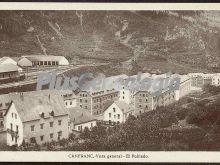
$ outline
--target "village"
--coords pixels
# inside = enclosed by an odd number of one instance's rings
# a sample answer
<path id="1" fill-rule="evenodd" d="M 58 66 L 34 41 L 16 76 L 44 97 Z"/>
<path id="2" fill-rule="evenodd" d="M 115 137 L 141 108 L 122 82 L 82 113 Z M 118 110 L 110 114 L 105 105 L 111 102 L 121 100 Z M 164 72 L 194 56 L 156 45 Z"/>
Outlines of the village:
<path id="1" fill-rule="evenodd" d="M 220 86 L 220 73 L 189 73 L 184 75 L 180 75 L 180 80 L 179 89 L 175 90 L 169 90 L 165 89 L 157 96 L 153 95 L 149 90 L 131 90 L 126 88 L 118 89 L 111 89 L 96 91 L 91 89 L 85 90 L 67 90 L 45 89 L 36 91 L 16 92 L 5 93 L 0 95 L 0 149 L 6 146 L 20 146 L 25 143 L 42 145 L 49 142 L 62 140 L 63 139 L 68 139 L 70 135 L 74 134 L 77 136 L 84 132 L 85 129 L 91 130 L 99 124 L 101 124 L 107 128 L 124 123 L 131 116 L 137 116 L 154 110 L 160 107 L 165 107 L 177 102 L 181 99 L 190 94 L 196 92 L 201 92 L 205 85 Z M 12 83 L 16 84 L 25 81 L 36 81 L 38 70 L 43 71 L 38 68 L 44 68 L 44 71 L 53 71 L 59 68 L 65 68 L 69 69 L 70 63 L 64 56 L 58 56 L 33 55 L 29 56 L 23 56 L 19 58 L 3 57 L 0 60 L 0 85 Z M 151 79 L 172 77 L 174 75 L 142 73 L 142 78 L 151 78 Z M 116 80 L 119 78 L 125 81 L 129 78 L 137 78 L 138 75 L 129 76 L 125 74 L 115 76 L 107 77 L 106 79 Z"/>

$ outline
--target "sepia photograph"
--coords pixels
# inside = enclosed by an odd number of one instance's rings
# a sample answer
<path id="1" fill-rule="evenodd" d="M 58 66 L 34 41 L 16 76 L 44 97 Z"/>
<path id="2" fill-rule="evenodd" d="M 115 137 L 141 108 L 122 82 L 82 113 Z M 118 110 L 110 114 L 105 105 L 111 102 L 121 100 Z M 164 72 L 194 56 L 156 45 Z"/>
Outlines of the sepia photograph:
<path id="1" fill-rule="evenodd" d="M 78 151 L 108 151 L 112 152 L 131 151 L 220 151 L 220 14 L 220 10 L 49 10 L 32 10 L 26 8 L 22 10 L 0 10 L 0 151 L 8 152 L 33 151 L 41 152 L 46 151 Z M 148 158 L 145 154 L 131 156 L 137 158 Z M 72 153 L 71 158 L 83 157 Z M 124 158 L 120 155 L 115 155 L 116 158 Z"/>

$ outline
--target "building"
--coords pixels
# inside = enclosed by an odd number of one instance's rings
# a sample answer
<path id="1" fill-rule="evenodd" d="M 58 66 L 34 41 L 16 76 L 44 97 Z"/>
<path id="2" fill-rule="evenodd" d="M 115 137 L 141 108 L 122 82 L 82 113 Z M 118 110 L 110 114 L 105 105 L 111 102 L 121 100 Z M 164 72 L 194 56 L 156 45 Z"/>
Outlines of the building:
<path id="1" fill-rule="evenodd" d="M 202 88 L 204 85 L 204 78 L 201 76 L 196 76 L 198 77 L 193 77 L 191 78 L 192 80 L 191 86 L 194 87 Z"/>
<path id="2" fill-rule="evenodd" d="M 67 108 L 72 108 L 77 107 L 77 102 L 78 96 L 76 95 L 72 92 L 71 93 L 65 94 L 63 96 L 64 101 Z"/>
<path id="3" fill-rule="evenodd" d="M 106 108 L 104 112 L 103 119 L 104 121 L 108 121 L 110 123 L 122 123 L 126 121 L 126 120 L 129 116 L 130 115 L 134 115 L 134 107 L 130 105 L 123 101 L 115 101 L 113 102 Z"/>
<path id="4" fill-rule="evenodd" d="M 68 108 L 72 108 L 77 106 L 77 102 L 78 96 L 76 95 L 75 94 L 72 90 L 57 90 L 55 89 L 51 90 L 47 89 L 45 90 L 41 90 L 41 93 L 56 95 L 58 95 L 62 97 L 65 103 L 67 109 Z"/>
<path id="5" fill-rule="evenodd" d="M 26 67 L 24 66 L 62 66 L 69 65 L 69 61 L 63 56 L 44 55 L 32 55 L 28 56 L 24 56 L 18 61 L 18 65 Z"/>
<path id="6" fill-rule="evenodd" d="M 16 93 L 12 93 L 8 94 L 8 98 L 14 102 L 15 106 L 23 124 L 23 137 L 25 142 L 32 143 L 42 144 L 46 142 L 55 141 L 59 140 L 63 138 L 68 138 L 69 134 L 69 117 L 68 112 L 62 97 L 58 95 L 54 95 L 45 93 L 41 93 L 39 90 L 34 92 Z"/>
<path id="7" fill-rule="evenodd" d="M 0 83 L 7 83 L 22 80 L 20 79 L 24 79 L 24 75 L 20 73 L 23 71 L 21 70 L 23 69 L 17 66 L 18 65 L 10 64 L 1 64 L 0 67 Z"/>
<path id="8" fill-rule="evenodd" d="M 15 145 L 20 146 L 23 142 L 23 125 L 20 117 L 14 104 L 12 100 L 10 103 L 3 103 L 8 105 L 4 106 L 8 108 L 6 109 L 2 108 L 0 112 L 0 147 L 11 146 Z M 1 104 L 3 104 L 2 102 Z"/>
<path id="9" fill-rule="evenodd" d="M 155 107 L 155 97 L 153 97 L 151 93 L 147 91 L 137 91 L 134 95 L 134 105 L 135 113 L 136 115 L 149 111 L 153 110 Z"/>
<path id="10" fill-rule="evenodd" d="M 211 85 L 218 86 L 220 86 L 220 74 L 215 74 L 217 75 L 213 76 Z"/>
<path id="11" fill-rule="evenodd" d="M 81 91 L 76 95 L 80 97 L 77 99 L 77 103 L 79 106 L 80 107 L 87 110 L 93 115 L 99 115 L 103 114 L 104 110 L 104 106 L 107 101 L 112 100 L 118 100 L 119 94 L 119 92 L 113 89 L 111 90 L 106 90 L 95 92 L 94 92 Z"/>
<path id="12" fill-rule="evenodd" d="M 3 64 L 10 64 L 17 65 L 17 63 L 13 58 L 7 57 L 3 57 L 1 58 L 0 59 L 0 65 Z"/>
<path id="13" fill-rule="evenodd" d="M 188 75 L 190 76 L 192 81 L 191 80 L 192 84 L 191 86 L 194 87 L 201 88 L 205 85 L 210 85 L 212 84 L 213 78 L 216 74 L 214 73 L 209 74 L 201 73 L 189 73 Z"/>
<path id="14" fill-rule="evenodd" d="M 69 108 L 68 111 L 69 109 L 70 123 L 70 132 L 82 132 L 84 131 L 86 127 L 90 130 L 95 126 L 97 125 L 97 119 L 88 112 L 89 111 L 79 107 L 73 107 L 75 108 Z"/>
<path id="15" fill-rule="evenodd" d="M 180 83 L 179 90 L 175 90 L 175 98 L 177 102 L 180 98 L 181 98 L 185 96 L 191 92 L 191 82 L 192 84 L 191 79 L 191 77 L 187 75 L 180 75 L 181 81 L 180 79 Z"/>
<path id="16" fill-rule="evenodd" d="M 32 67 L 33 66 L 32 61 L 31 62 L 28 58 L 24 57 L 22 57 L 18 60 L 17 64 L 22 67 Z"/>
<path id="17" fill-rule="evenodd" d="M 138 91 L 134 96 L 134 101 L 135 113 L 136 115 L 140 115 L 142 113 L 150 111 L 156 109 L 157 107 L 166 106 L 175 102 L 176 101 L 175 96 L 175 91 L 171 90 L 163 90 L 159 96 L 153 96 L 150 92 L 146 91 Z"/>

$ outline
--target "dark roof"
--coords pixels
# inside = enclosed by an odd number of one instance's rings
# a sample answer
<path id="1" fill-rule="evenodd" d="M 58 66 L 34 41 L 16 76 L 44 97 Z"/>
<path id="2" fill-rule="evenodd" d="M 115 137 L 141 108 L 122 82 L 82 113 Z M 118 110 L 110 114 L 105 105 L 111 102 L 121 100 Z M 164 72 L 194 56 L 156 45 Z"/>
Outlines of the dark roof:
<path id="1" fill-rule="evenodd" d="M 68 115 L 68 112 L 62 97 L 59 95 L 48 94 L 42 93 L 38 91 L 32 91 L 34 92 L 16 93 L 9 93 L 7 99 L 9 99 L 14 103 L 17 110 L 22 121 L 23 122 L 36 120 L 40 119 L 40 113 L 44 113 L 45 118 L 49 117 L 51 112 L 53 111 L 54 112 L 54 116 L 59 116 Z M 0 102 L 2 102 L 1 98 L 5 99 L 7 98 L 1 97 L 0 98 Z"/>
<path id="2" fill-rule="evenodd" d="M 88 111 L 90 110 L 86 110 L 80 107 L 73 107 L 75 108 L 71 108 L 67 109 L 69 110 L 70 122 L 71 120 L 74 124 L 75 125 L 76 125 L 84 123 L 91 121 L 98 120 Z"/>

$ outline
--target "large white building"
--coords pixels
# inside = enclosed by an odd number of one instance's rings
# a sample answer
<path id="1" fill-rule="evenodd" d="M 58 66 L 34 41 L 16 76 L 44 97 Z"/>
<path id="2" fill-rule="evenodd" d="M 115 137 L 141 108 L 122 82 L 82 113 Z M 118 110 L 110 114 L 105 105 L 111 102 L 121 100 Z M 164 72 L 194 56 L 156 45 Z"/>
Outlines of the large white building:
<path id="1" fill-rule="evenodd" d="M 178 100 L 191 92 L 191 77 L 187 75 L 180 75 L 181 81 L 180 79 L 180 83 L 179 90 L 175 90 L 175 98 L 177 102 Z"/>
<path id="2" fill-rule="evenodd" d="M 0 147 L 18 145 L 16 146 L 20 146 L 22 144 L 23 140 L 23 125 L 19 114 L 13 102 L 8 103 L 7 101 L 5 104 L 6 104 L 7 109 L 4 109 L 4 108 L 0 110 Z M 4 103 L 0 103 L 2 104 Z"/>
<path id="3" fill-rule="evenodd" d="M 4 95 L 3 100 L 7 97 L 9 101 L 13 101 L 23 124 L 23 138 L 25 142 L 41 144 L 52 141 L 56 141 L 64 138 L 68 138 L 69 134 L 69 118 L 68 111 L 66 107 L 62 97 L 58 95 L 54 95 L 45 93 L 45 92 L 41 93 L 39 90 L 35 92 L 15 93 L 11 93 L 7 95 Z M 2 101 L 0 98 L 0 104 Z"/>
<path id="4" fill-rule="evenodd" d="M 115 122 L 116 123 L 122 123 L 126 121 L 126 120 L 129 116 L 130 115 L 134 115 L 134 107 L 130 105 L 123 101 L 115 101 L 107 107 L 104 112 L 103 119 L 105 121 L 107 121 L 111 123 Z"/>
<path id="5" fill-rule="evenodd" d="M 220 86 L 220 74 L 216 74 L 216 75 L 212 77 L 212 85 L 216 86 Z"/>
<path id="6" fill-rule="evenodd" d="M 97 119 L 86 110 L 80 107 L 76 107 L 72 108 L 67 109 L 69 110 L 70 122 L 70 132 L 82 132 L 84 131 L 86 127 L 90 130 L 97 125 Z"/>
<path id="7" fill-rule="evenodd" d="M 28 56 L 22 56 L 22 58 L 18 61 L 18 65 L 25 67 L 32 66 L 62 66 L 69 65 L 69 61 L 63 56 L 44 55 L 32 55 Z"/>

